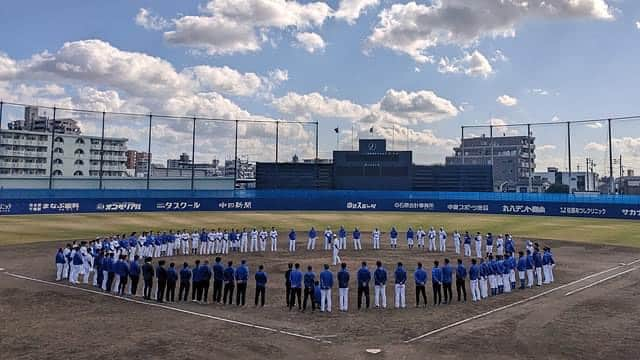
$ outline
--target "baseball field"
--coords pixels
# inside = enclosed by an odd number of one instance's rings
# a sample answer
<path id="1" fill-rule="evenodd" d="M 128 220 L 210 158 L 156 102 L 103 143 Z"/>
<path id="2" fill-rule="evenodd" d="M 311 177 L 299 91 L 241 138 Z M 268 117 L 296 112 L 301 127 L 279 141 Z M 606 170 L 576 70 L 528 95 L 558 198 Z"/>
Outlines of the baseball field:
<path id="1" fill-rule="evenodd" d="M 473 359 L 484 357 L 495 359 L 567 359 L 638 358 L 640 326 L 640 224 L 636 221 L 576 219 L 566 218 L 405 213 L 257 212 L 247 213 L 150 213 L 94 215 L 50 215 L 0 217 L 0 344 L 3 359 L 105 358 L 264 359 Z M 66 281 L 55 282 L 54 256 L 56 249 L 73 240 L 90 240 L 97 236 L 134 231 L 230 227 L 275 227 L 280 231 L 279 252 L 231 253 L 224 260 L 246 259 L 252 272 L 262 263 L 269 275 L 266 307 L 253 307 L 254 284 L 251 280 L 247 296 L 249 306 L 242 307 L 177 302 L 160 305 L 137 298 L 122 298 L 100 292 L 87 285 L 71 286 Z M 552 249 L 557 263 L 554 283 L 488 298 L 478 303 L 452 301 L 451 305 L 432 306 L 430 280 L 427 287 L 428 307 L 416 308 L 412 273 L 419 260 L 429 269 L 433 260 L 457 259 L 450 240 L 446 254 L 407 249 L 403 233 L 409 225 L 475 232 L 512 233 L 520 250 L 528 238 Z M 349 266 L 353 279 L 361 261 L 371 264 L 380 259 L 391 273 L 399 260 L 406 265 L 409 276 L 407 291 L 407 309 L 393 309 L 393 284 L 386 288 L 389 305 L 387 309 L 356 310 L 355 282 L 350 291 L 349 313 L 337 312 L 337 291 L 334 287 L 332 314 L 290 311 L 285 307 L 283 275 L 289 262 L 298 262 L 304 267 L 311 264 L 316 271 L 331 259 L 329 251 L 305 251 L 306 233 L 311 226 L 322 229 L 329 225 L 334 229 L 343 224 L 350 232 L 357 225 L 363 233 L 363 251 L 356 251 L 350 246 L 339 254 Z M 298 231 L 298 251 L 293 254 L 286 252 L 286 234 L 292 227 Z M 387 232 L 393 224 L 401 234 L 397 251 L 389 249 Z M 370 233 L 377 226 L 383 233 L 381 250 L 371 249 Z M 212 260 L 213 256 L 177 256 L 168 260 L 179 263 L 201 259 Z"/>

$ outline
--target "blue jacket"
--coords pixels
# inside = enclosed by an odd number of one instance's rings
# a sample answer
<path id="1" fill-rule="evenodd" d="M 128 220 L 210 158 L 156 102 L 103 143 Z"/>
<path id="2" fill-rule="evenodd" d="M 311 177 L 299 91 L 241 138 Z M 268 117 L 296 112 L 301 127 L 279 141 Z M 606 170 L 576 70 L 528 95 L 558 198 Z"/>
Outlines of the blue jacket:
<path id="1" fill-rule="evenodd" d="M 305 273 L 303 279 L 305 289 L 306 288 L 313 288 L 314 286 L 316 274 L 313 272 L 310 271 Z"/>
<path id="2" fill-rule="evenodd" d="M 395 239 L 396 237 L 397 239 L 398 233 L 395 228 L 393 229 L 392 229 L 390 233 L 390 237 Z"/>
<path id="3" fill-rule="evenodd" d="M 552 252 L 545 251 L 542 258 L 543 265 L 551 265 L 555 264 L 555 262 L 551 253 Z"/>
<path id="4" fill-rule="evenodd" d="M 471 244 L 471 237 L 469 235 L 465 234 L 464 237 L 464 244 Z"/>
<path id="5" fill-rule="evenodd" d="M 407 278 L 407 274 L 404 268 L 400 266 L 395 271 L 395 284 L 399 284 L 404 285 L 406 282 Z"/>
<path id="6" fill-rule="evenodd" d="M 354 230 L 352 235 L 354 239 L 360 239 L 361 235 L 360 231 L 358 230 Z"/>
<path id="7" fill-rule="evenodd" d="M 479 265 L 480 269 L 480 276 L 486 278 L 490 273 L 489 264 L 486 262 L 484 262 Z"/>
<path id="8" fill-rule="evenodd" d="M 541 256 L 539 251 L 534 251 L 533 258 L 533 260 L 535 268 L 541 268 L 543 264 L 542 256 Z"/>
<path id="9" fill-rule="evenodd" d="M 138 277 L 140 274 L 140 267 L 138 263 L 138 262 L 132 260 L 129 264 L 129 275 L 132 277 Z"/>
<path id="10" fill-rule="evenodd" d="M 177 282 L 178 278 L 178 274 L 175 268 L 176 267 L 169 267 L 167 271 L 167 280 L 170 282 Z"/>
<path id="11" fill-rule="evenodd" d="M 338 236 L 341 238 L 345 238 L 346 236 L 346 230 L 343 228 L 342 227 L 339 231 Z"/>
<path id="12" fill-rule="evenodd" d="M 486 238 L 486 245 L 490 246 L 493 245 L 493 239 L 492 235 L 488 235 Z"/>
<path id="13" fill-rule="evenodd" d="M 375 270 L 374 275 L 374 282 L 375 286 L 386 285 L 387 279 L 387 273 L 385 269 L 381 267 L 380 267 Z"/>
<path id="14" fill-rule="evenodd" d="M 526 258 L 526 266 L 527 270 L 530 270 L 534 268 L 534 263 L 533 256 L 531 255 L 527 255 Z"/>
<path id="15" fill-rule="evenodd" d="M 414 276 L 415 284 L 424 286 L 426 284 L 428 275 L 426 271 L 421 267 L 414 272 Z"/>
<path id="16" fill-rule="evenodd" d="M 266 287 L 267 279 L 267 274 L 263 271 L 257 271 L 255 275 L 256 287 Z"/>
<path id="17" fill-rule="evenodd" d="M 368 268 L 364 267 L 362 267 L 358 270 L 357 275 L 357 279 L 359 288 L 360 287 L 368 287 L 371 279 L 371 273 Z"/>
<path id="18" fill-rule="evenodd" d="M 249 272 L 248 268 L 244 265 L 240 265 L 236 270 L 235 275 L 235 279 L 239 282 L 248 282 Z"/>
<path id="19" fill-rule="evenodd" d="M 73 265 L 81 265 L 83 264 L 83 260 L 82 256 L 79 251 L 76 251 L 73 257 L 72 262 Z"/>
<path id="20" fill-rule="evenodd" d="M 229 282 L 233 283 L 234 281 L 234 277 L 235 271 L 233 267 L 229 266 L 224 271 L 223 278 L 224 282 Z"/>
<path id="21" fill-rule="evenodd" d="M 331 289 L 333 286 L 333 275 L 331 271 L 329 270 L 325 270 L 320 273 L 320 285 L 321 289 Z"/>
<path id="22" fill-rule="evenodd" d="M 317 237 L 317 233 L 315 229 L 311 229 L 309 232 L 309 238 L 315 238 Z"/>
<path id="23" fill-rule="evenodd" d="M 216 262 L 213 267 L 213 272 L 214 280 L 218 280 L 220 281 L 224 280 L 224 269 L 223 265 L 219 262 Z"/>
<path id="24" fill-rule="evenodd" d="M 442 269 L 438 267 L 434 267 L 432 270 L 432 280 L 434 284 L 439 283 L 441 284 L 443 281 L 443 276 Z"/>
<path id="25" fill-rule="evenodd" d="M 498 274 L 497 267 L 497 261 L 494 259 L 490 261 L 488 265 L 489 271 L 489 275 L 494 275 Z"/>
<path id="26" fill-rule="evenodd" d="M 201 274 L 200 273 L 201 279 L 201 281 L 210 281 L 212 276 L 212 272 L 209 266 L 203 264 L 203 265 L 200 266 L 200 270 Z"/>
<path id="27" fill-rule="evenodd" d="M 477 264 L 475 265 L 471 265 L 471 267 L 469 269 L 469 276 L 470 280 L 478 280 L 480 275 L 480 268 Z"/>
<path id="28" fill-rule="evenodd" d="M 200 268 L 203 266 L 201 265 L 196 266 L 198 267 L 194 267 L 192 274 L 193 280 L 194 283 L 202 280 L 202 276 L 203 274 Z"/>
<path id="29" fill-rule="evenodd" d="M 296 269 L 293 269 L 290 274 L 291 289 L 292 288 L 300 288 L 302 287 L 303 279 L 303 275 L 301 271 Z"/>
<path id="30" fill-rule="evenodd" d="M 113 268 L 112 270 L 113 264 L 113 260 L 111 257 L 107 256 L 105 256 L 105 257 L 103 260 L 103 271 L 112 272 L 113 272 Z"/>
<path id="31" fill-rule="evenodd" d="M 452 273 L 453 271 L 450 265 L 448 264 L 447 264 L 442 267 L 442 281 L 444 284 L 448 284 L 452 283 Z"/>
<path id="32" fill-rule="evenodd" d="M 314 291 L 314 299 L 316 303 L 320 303 L 321 301 L 321 287 L 319 286 L 315 286 Z"/>
<path id="33" fill-rule="evenodd" d="M 289 234 L 289 240 L 295 241 L 297 236 L 296 237 L 296 233 L 295 231 L 291 231 Z"/>
<path id="34" fill-rule="evenodd" d="M 459 264 L 457 267 L 456 272 L 456 278 L 464 280 L 465 279 L 467 275 L 467 271 L 463 264 Z"/>
<path id="35" fill-rule="evenodd" d="M 525 256 L 523 256 L 519 258 L 517 265 L 517 270 L 520 271 L 526 271 L 527 267 L 527 257 Z"/>
<path id="36" fill-rule="evenodd" d="M 127 277 L 129 274 L 129 270 L 128 265 L 127 263 L 123 261 L 120 261 L 116 263 L 116 268 L 115 272 L 121 277 Z"/>
<path id="37" fill-rule="evenodd" d="M 345 269 L 343 269 L 338 272 L 337 276 L 338 282 L 338 287 L 341 288 L 348 288 L 349 286 L 349 282 L 350 276 L 349 272 Z"/>
<path id="38" fill-rule="evenodd" d="M 409 239 L 413 239 L 414 237 L 414 231 L 410 229 L 409 229 L 406 234 L 408 240 Z"/>
<path id="39" fill-rule="evenodd" d="M 515 247 L 514 242 L 512 239 L 508 239 L 505 243 L 505 249 L 507 253 L 511 253 L 514 254 L 515 252 Z"/>
<path id="40" fill-rule="evenodd" d="M 190 281 L 192 276 L 192 272 L 190 268 L 188 267 L 184 268 L 184 266 L 182 270 L 181 268 L 179 275 L 180 275 L 180 280 L 183 281 Z"/>
<path id="41" fill-rule="evenodd" d="M 499 260 L 497 261 L 496 262 L 496 275 L 500 275 L 504 274 L 504 262 L 503 260 Z"/>
<path id="42" fill-rule="evenodd" d="M 56 254 L 55 260 L 56 264 L 64 264 L 66 262 L 65 259 L 64 255 L 62 251 L 58 251 Z"/>

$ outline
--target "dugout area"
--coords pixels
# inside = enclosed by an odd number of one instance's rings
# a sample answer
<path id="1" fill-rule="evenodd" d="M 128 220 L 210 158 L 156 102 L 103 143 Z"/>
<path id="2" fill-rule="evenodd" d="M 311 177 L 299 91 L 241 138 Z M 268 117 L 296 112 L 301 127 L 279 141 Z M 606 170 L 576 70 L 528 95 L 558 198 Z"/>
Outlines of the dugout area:
<path id="1" fill-rule="evenodd" d="M 8 240 L 0 249 L 0 314 L 4 324 L 0 329 L 0 342 L 5 358 L 99 358 L 127 357 L 206 358 L 369 359 L 491 358 L 603 358 L 607 357 L 634 358 L 640 348 L 636 335 L 640 330 L 639 267 L 640 252 L 637 248 L 579 242 L 582 232 L 586 240 L 594 237 L 592 228 L 573 226 L 573 240 L 537 238 L 541 245 L 551 246 L 557 263 L 554 284 L 487 299 L 478 304 L 464 303 L 416 309 L 412 272 L 419 260 L 429 269 L 434 258 L 442 261 L 443 255 L 407 249 L 402 235 L 395 251 L 388 249 L 388 238 L 383 235 L 383 250 L 371 250 L 369 231 L 366 224 L 363 229 L 363 251 L 341 250 L 341 256 L 349 265 L 353 279 L 361 261 L 367 261 L 371 268 L 378 258 L 392 272 L 397 261 L 403 261 L 409 275 L 407 290 L 407 310 L 393 310 L 393 285 L 387 285 L 388 310 L 357 311 L 355 284 L 352 280 L 348 314 L 337 312 L 337 288 L 333 292 L 333 310 L 331 314 L 290 312 L 285 306 L 283 275 L 288 262 L 299 262 L 304 269 L 309 263 L 317 270 L 330 260 L 330 251 L 303 251 L 307 228 L 298 230 L 298 252 L 294 255 L 286 252 L 286 228 L 280 228 L 279 253 L 233 254 L 223 257 L 237 263 L 245 257 L 253 274 L 258 264 L 264 264 L 269 277 L 266 308 L 187 304 L 165 304 L 180 311 L 127 301 L 69 287 L 49 284 L 55 278 L 53 260 L 56 248 L 67 243 L 58 236 L 23 244 Z M 478 218 L 467 215 L 447 215 L 450 235 L 454 226 L 482 226 L 498 233 L 513 230 L 513 217 Z M 255 222 L 285 222 L 282 217 L 298 222 L 301 217 L 315 218 L 317 227 L 330 215 L 307 213 L 296 217 L 289 214 L 256 214 Z M 158 219 L 144 218 L 145 213 L 106 219 L 108 226 L 138 226 L 137 222 L 154 224 Z M 637 227 L 632 221 L 618 222 L 607 220 L 592 222 L 590 226 L 603 227 L 608 222 L 612 236 L 627 231 L 616 226 Z M 230 221 L 227 213 L 205 213 L 210 223 Z M 360 222 L 362 214 L 335 214 L 347 224 Z M 421 222 L 426 227 L 444 221 L 429 213 Z M 365 215 L 373 222 L 387 224 L 386 213 Z M 466 322 L 411 342 L 405 342 L 460 321 Z M 177 264 L 205 257 L 172 257 Z M 514 231 L 518 249 L 523 248 L 525 237 Z M 252 304 L 254 288 L 251 280 L 246 299 Z M 382 353 L 373 356 L 364 351 L 371 348 L 380 348 Z M 454 263 L 456 258 L 450 239 L 448 256 Z M 591 284 L 595 285 L 570 295 L 565 294 Z M 84 223 L 99 233 L 101 225 Z M 55 216 L 56 220 L 73 221 L 72 217 Z M 427 289 L 428 301 L 433 301 L 429 283 Z M 559 224 L 557 233 L 562 233 L 565 225 Z M 185 218 L 177 216 L 171 226 Z M 247 218 L 240 218 L 246 226 L 250 225 Z M 556 221 L 546 217 L 537 221 Z M 339 223 L 331 219 L 334 230 Z"/>

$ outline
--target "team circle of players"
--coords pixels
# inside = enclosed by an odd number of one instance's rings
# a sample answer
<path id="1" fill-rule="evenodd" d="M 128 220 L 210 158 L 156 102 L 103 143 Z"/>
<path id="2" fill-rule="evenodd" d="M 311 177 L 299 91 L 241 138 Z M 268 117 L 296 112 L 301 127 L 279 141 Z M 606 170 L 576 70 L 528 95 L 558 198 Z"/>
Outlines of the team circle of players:
<path id="1" fill-rule="evenodd" d="M 191 289 L 191 301 L 208 303 L 210 283 L 213 278 L 213 303 L 232 304 L 235 290 L 235 305 L 244 306 L 250 271 L 245 259 L 236 268 L 231 260 L 224 265 L 220 256 L 215 257 L 214 265 L 196 260 L 192 267 L 186 262 L 178 266 L 172 262 L 167 266 L 163 257 L 194 255 L 223 255 L 232 252 L 247 253 L 267 251 L 267 243 L 270 239 L 270 251 L 278 251 L 278 233 L 276 228 L 256 230 L 249 230 L 173 231 L 155 234 L 151 232 L 98 238 L 94 241 L 70 244 L 58 250 L 56 257 L 56 280 L 68 279 L 72 284 L 89 284 L 90 277 L 94 287 L 123 296 L 136 296 L 141 276 L 143 281 L 143 298 L 149 300 L 175 302 L 175 292 L 178 287 L 178 301 L 188 301 Z M 466 268 L 461 258 L 453 266 L 447 257 L 442 263 L 434 261 L 431 273 L 434 306 L 453 302 L 452 286 L 454 274 L 458 301 L 466 301 L 466 281 L 470 282 L 472 302 L 516 290 L 518 277 L 520 289 L 552 283 L 555 263 L 550 247 L 544 247 L 541 252 L 538 244 L 527 241 L 524 250 L 516 252 L 515 240 L 508 234 L 494 238 L 490 232 L 484 237 L 479 232 L 473 237 L 466 231 L 463 235 L 456 230 L 452 235 L 455 254 L 473 258 Z M 284 275 L 287 306 L 291 309 L 296 306 L 305 311 L 309 302 L 312 310 L 331 311 L 331 292 L 334 287 L 334 274 L 326 263 L 318 276 L 309 265 L 304 273 L 299 263 L 289 265 Z M 358 309 L 370 307 L 370 285 L 373 281 L 375 307 L 387 308 L 386 285 L 392 279 L 380 260 L 372 271 L 364 261 L 356 273 Z M 347 311 L 351 275 L 346 263 L 341 262 L 339 252 L 347 248 L 347 231 L 342 227 L 335 233 L 328 226 L 323 235 L 323 249 L 332 251 L 333 265 L 339 265 L 339 270 L 335 276 L 339 293 L 339 311 Z M 405 232 L 408 249 L 414 249 L 414 240 L 418 249 L 443 253 L 447 252 L 447 233 L 443 228 L 424 231 L 421 226 L 416 232 L 411 227 Z M 408 279 L 406 267 L 398 261 L 393 274 L 395 308 L 406 308 L 405 289 Z M 413 275 L 416 289 L 416 307 L 427 305 L 426 288 L 429 276 L 422 263 L 418 262 Z M 263 265 L 259 265 L 254 275 L 255 293 L 255 306 L 264 306 L 268 277 Z M 314 227 L 308 233 L 307 250 L 315 251 L 318 232 Z M 354 251 L 362 250 L 361 233 L 357 227 L 351 234 Z M 288 252 L 296 252 L 297 234 L 292 228 L 288 235 Z M 371 234 L 372 249 L 380 249 L 381 232 L 376 228 Z M 388 233 L 391 249 L 396 249 L 399 234 L 395 227 Z M 160 258 L 155 266 L 151 264 L 153 258 Z M 476 252 L 472 257 L 472 244 Z"/>

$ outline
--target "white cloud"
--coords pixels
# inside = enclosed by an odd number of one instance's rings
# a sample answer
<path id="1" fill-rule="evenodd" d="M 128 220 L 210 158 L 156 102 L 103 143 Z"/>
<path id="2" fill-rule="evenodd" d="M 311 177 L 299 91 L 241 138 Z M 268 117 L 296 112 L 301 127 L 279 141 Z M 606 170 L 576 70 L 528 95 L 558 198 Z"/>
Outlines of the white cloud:
<path id="1" fill-rule="evenodd" d="M 15 60 L 11 59 L 9 56 L 1 52 L 0 53 L 0 81 L 6 79 L 10 79 L 16 76 L 18 70 L 18 66 Z"/>
<path id="2" fill-rule="evenodd" d="M 140 26 L 148 30 L 162 30 L 167 28 L 170 26 L 170 22 L 163 18 L 159 16 L 152 14 L 150 10 L 144 8 L 140 8 L 135 18 L 135 23 Z"/>
<path id="3" fill-rule="evenodd" d="M 635 24 L 637 29 L 640 29 L 640 21 L 637 21 Z"/>
<path id="4" fill-rule="evenodd" d="M 549 92 L 547 90 L 539 88 L 533 88 L 535 89 L 531 89 L 530 92 L 535 95 L 545 96 L 549 95 Z"/>
<path id="5" fill-rule="evenodd" d="M 442 73 L 461 73 L 469 76 L 486 78 L 494 72 L 491 64 L 487 58 L 483 54 L 476 50 L 471 53 L 465 53 L 462 58 L 455 58 L 452 60 L 446 57 L 441 58 L 438 64 L 438 71 Z"/>
<path id="6" fill-rule="evenodd" d="M 272 104 L 280 113 L 292 115 L 302 118 L 310 118 L 314 116 L 329 118 L 341 118 L 354 119 L 363 117 L 367 115 L 368 111 L 367 109 L 348 100 L 340 100 L 326 97 L 321 94 L 316 92 L 303 95 L 291 92 L 282 97 L 275 99 Z"/>
<path id="7" fill-rule="evenodd" d="M 255 94 L 263 85 L 261 78 L 254 73 L 242 73 L 226 66 L 222 67 L 214 67 L 201 65 L 184 69 L 182 74 L 190 78 L 198 90 L 206 92 L 213 91 L 218 91 L 229 95 L 246 96 Z"/>
<path id="8" fill-rule="evenodd" d="M 527 1 L 513 0 L 498 1 L 494 0 L 450 0 L 446 1 L 434 1 L 430 4 L 419 4 L 413 1 L 403 4 L 395 4 L 380 13 L 378 23 L 368 38 L 368 47 L 382 47 L 411 56 L 415 61 L 424 62 L 428 59 L 427 51 L 431 48 L 442 45 L 453 45 L 468 47 L 483 38 L 514 37 L 518 26 L 522 23 L 536 18 L 551 19 L 582 18 L 601 20 L 611 20 L 614 16 L 614 9 L 604 0 L 531 0 Z"/>
<path id="9" fill-rule="evenodd" d="M 607 145 L 594 142 L 591 142 L 586 145 L 585 145 L 584 149 L 588 151 L 592 151 L 603 152 L 607 150 L 608 148 L 608 146 Z"/>
<path id="10" fill-rule="evenodd" d="M 451 101 L 436 95 L 433 91 L 423 90 L 415 92 L 399 91 L 389 89 L 379 103 L 380 110 L 390 113 L 396 116 L 406 118 L 414 122 L 430 122 L 439 120 L 446 118 L 457 116 L 459 111 L 452 103 Z"/>
<path id="11" fill-rule="evenodd" d="M 591 122 L 593 123 L 588 123 L 586 126 L 589 128 L 594 129 L 598 129 L 603 127 L 603 124 L 600 122 Z"/>
<path id="12" fill-rule="evenodd" d="M 556 122 L 560 121 L 560 117 L 558 115 L 554 115 L 551 119 L 552 122 Z"/>
<path id="13" fill-rule="evenodd" d="M 306 51 L 310 53 L 319 52 L 324 51 L 326 44 L 322 37 L 316 33 L 310 32 L 302 32 L 296 34 L 295 37 L 298 43 L 298 46 L 302 47 Z"/>
<path id="14" fill-rule="evenodd" d="M 499 136 L 503 135 L 514 136 L 519 134 L 519 132 L 516 128 L 507 126 L 508 122 L 501 118 L 489 118 L 488 124 L 493 126 L 494 131 L 493 136 Z"/>
<path id="15" fill-rule="evenodd" d="M 194 16 L 182 16 L 174 20 L 175 29 L 164 33 L 165 40 L 173 44 L 186 46 L 202 50 L 211 55 L 221 55 L 239 53 L 254 52 L 260 50 L 262 42 L 269 41 L 269 29 L 278 29 L 283 30 L 288 28 L 301 30 L 321 26 L 328 17 L 332 16 L 333 11 L 325 2 L 313 2 L 301 4 L 296 1 L 276 0 L 211 0 L 201 10 L 201 14 Z"/>
<path id="16" fill-rule="evenodd" d="M 557 149 L 557 147 L 556 145 L 548 144 L 539 144 L 541 145 L 536 145 L 536 151 L 553 151 Z"/>
<path id="17" fill-rule="evenodd" d="M 502 105 L 508 107 L 512 107 L 518 104 L 518 99 L 505 94 L 500 96 L 495 101 Z"/>
<path id="18" fill-rule="evenodd" d="M 351 25 L 355 24 L 356 20 L 369 8 L 373 8 L 379 5 L 379 0 L 341 0 L 338 7 L 337 11 L 335 12 L 335 16 L 337 19 L 344 20 Z"/>
<path id="19" fill-rule="evenodd" d="M 510 59 L 506 56 L 504 54 L 501 50 L 497 50 L 493 53 L 495 54 L 490 58 L 490 61 L 494 63 L 499 62 L 508 62 L 509 60 Z"/>

